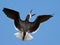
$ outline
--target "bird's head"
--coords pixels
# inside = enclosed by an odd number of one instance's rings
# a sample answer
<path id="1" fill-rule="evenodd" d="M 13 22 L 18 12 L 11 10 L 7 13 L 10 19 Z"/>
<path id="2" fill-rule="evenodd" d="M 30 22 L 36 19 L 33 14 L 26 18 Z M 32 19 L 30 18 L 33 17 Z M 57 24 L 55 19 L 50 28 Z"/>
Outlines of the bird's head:
<path id="1" fill-rule="evenodd" d="M 27 16 L 26 19 L 27 20 L 29 21 L 30 18 L 36 14 L 32 14 L 32 9 Z"/>
<path id="2" fill-rule="evenodd" d="M 28 15 L 29 15 L 29 19 L 36 14 L 32 14 L 32 10 L 31 10 Z"/>

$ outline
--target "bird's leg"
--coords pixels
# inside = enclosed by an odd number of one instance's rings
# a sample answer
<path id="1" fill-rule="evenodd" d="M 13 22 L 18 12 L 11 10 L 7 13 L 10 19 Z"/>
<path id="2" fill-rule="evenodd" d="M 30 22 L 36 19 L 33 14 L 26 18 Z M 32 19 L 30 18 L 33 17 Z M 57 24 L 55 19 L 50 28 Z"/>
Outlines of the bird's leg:
<path id="1" fill-rule="evenodd" d="M 23 32 L 23 36 L 22 40 L 24 40 L 26 35 L 26 32 Z"/>

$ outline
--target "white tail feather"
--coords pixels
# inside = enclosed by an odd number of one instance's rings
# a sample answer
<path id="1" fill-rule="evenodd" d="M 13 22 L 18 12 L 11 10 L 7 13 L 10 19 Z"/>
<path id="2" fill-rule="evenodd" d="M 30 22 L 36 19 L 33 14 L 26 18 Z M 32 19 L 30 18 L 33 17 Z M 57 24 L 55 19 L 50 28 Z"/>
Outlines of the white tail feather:
<path id="1" fill-rule="evenodd" d="M 23 37 L 23 32 L 16 32 L 18 33 L 14 33 L 14 34 L 17 38 L 22 39 Z M 32 40 L 34 38 L 27 32 L 26 31 L 26 35 L 24 40 Z"/>

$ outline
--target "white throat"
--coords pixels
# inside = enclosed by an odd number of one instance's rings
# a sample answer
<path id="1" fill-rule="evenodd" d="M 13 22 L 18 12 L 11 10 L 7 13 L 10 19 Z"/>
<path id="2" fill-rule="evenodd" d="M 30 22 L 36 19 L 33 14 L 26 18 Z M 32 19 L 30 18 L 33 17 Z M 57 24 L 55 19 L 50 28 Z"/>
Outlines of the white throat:
<path id="1" fill-rule="evenodd" d="M 32 16 L 32 14 L 30 12 L 29 15 L 30 17 L 29 18 L 33 17 Z"/>
<path id="2" fill-rule="evenodd" d="M 30 15 L 30 19 L 32 17 L 31 13 Z"/>

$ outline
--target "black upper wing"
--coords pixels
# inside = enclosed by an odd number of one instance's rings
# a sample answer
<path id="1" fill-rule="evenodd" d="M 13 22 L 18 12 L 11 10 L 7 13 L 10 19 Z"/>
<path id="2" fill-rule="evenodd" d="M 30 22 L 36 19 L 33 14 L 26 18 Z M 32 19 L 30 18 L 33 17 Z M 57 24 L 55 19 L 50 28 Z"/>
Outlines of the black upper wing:
<path id="1" fill-rule="evenodd" d="M 32 32 L 36 31 L 40 24 L 41 23 L 48 20 L 48 19 L 52 17 L 51 15 L 41 15 L 40 17 L 39 15 L 33 23 L 31 29 L 30 27 L 30 32 Z"/>
<path id="2" fill-rule="evenodd" d="M 4 7 L 3 11 L 6 15 L 8 17 L 14 20 L 15 27 L 16 26 L 19 30 L 20 26 L 20 20 L 21 22 L 19 15 L 20 14 L 16 11 L 11 9 L 5 8 Z"/>
<path id="3" fill-rule="evenodd" d="M 5 8 L 4 7 L 3 12 L 10 18 L 16 20 L 20 18 L 19 15 L 19 13 L 18 12 L 11 9 Z"/>

